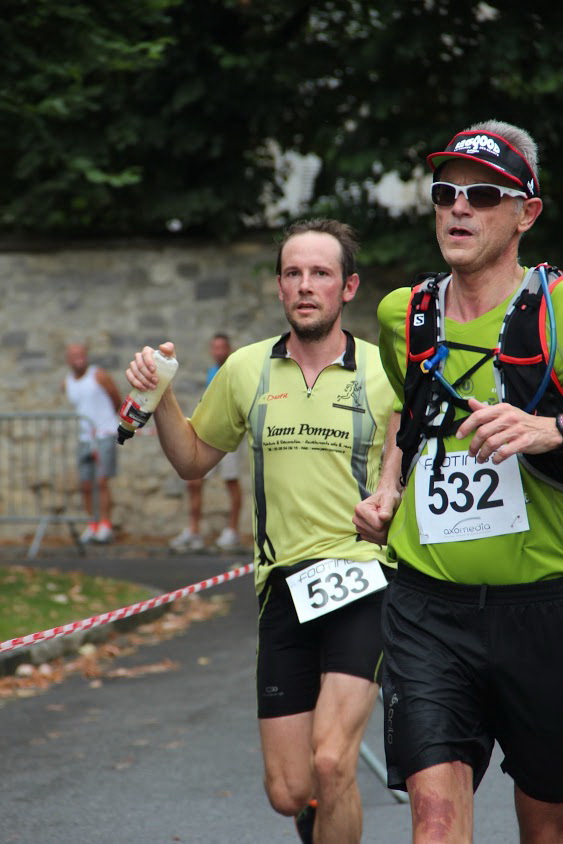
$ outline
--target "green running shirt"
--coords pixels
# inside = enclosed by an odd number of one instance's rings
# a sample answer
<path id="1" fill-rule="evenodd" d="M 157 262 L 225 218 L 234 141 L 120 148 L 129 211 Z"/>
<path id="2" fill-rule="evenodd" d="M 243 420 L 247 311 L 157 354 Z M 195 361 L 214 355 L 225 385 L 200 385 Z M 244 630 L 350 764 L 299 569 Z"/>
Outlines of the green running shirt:
<path id="1" fill-rule="evenodd" d="M 391 560 L 400 559 L 429 576 L 458 583 L 495 585 L 531 582 L 563 575 L 563 493 L 534 477 L 519 465 L 527 507 L 529 531 L 484 538 L 422 545 L 419 540 L 414 494 L 416 469 L 411 474 L 404 495 L 389 532 L 388 553 Z M 383 365 L 396 393 L 395 410 L 402 408 L 406 358 L 405 321 L 411 288 L 399 288 L 383 298 L 378 309 L 378 318 L 381 326 L 380 347 Z M 510 297 L 504 303 L 473 321 L 462 324 L 446 317 L 444 324 L 446 340 L 466 344 L 493 348 L 497 346 L 500 328 Z M 497 404 L 498 399 L 493 376 L 493 364 L 489 360 L 470 377 L 457 391 L 465 398 L 473 396 L 482 402 Z M 476 353 L 451 348 L 443 375 L 451 384 L 477 361 Z M 559 333 L 555 370 L 563 383 L 563 285 L 558 285 L 552 297 Z M 451 436 L 444 439 L 446 453 L 467 450 L 472 436 L 461 441 Z M 456 418 L 467 414 L 457 410 Z M 488 518 L 494 518 L 493 510 Z"/>
<path id="2" fill-rule="evenodd" d="M 312 559 L 335 558 L 364 562 L 376 558 L 386 562 L 385 549 L 358 539 L 352 518 L 356 504 L 376 489 L 387 423 L 392 410 L 393 392 L 381 366 L 378 348 L 346 333 L 346 351 L 340 360 L 326 367 L 309 390 L 300 367 L 287 353 L 287 334 L 243 347 L 230 355 L 207 389 L 190 420 L 199 438 L 222 451 L 234 451 L 247 431 L 254 501 L 255 580 L 258 594 L 272 569 Z"/>

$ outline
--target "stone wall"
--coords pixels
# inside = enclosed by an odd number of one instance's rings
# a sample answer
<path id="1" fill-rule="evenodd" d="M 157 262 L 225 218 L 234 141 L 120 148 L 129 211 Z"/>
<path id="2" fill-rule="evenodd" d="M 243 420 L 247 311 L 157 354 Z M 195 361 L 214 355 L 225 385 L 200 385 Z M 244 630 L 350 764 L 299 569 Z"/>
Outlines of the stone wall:
<path id="1" fill-rule="evenodd" d="M 286 323 L 277 294 L 273 237 L 266 236 L 223 246 L 207 243 L 175 245 L 163 244 L 99 244 L 68 248 L 4 249 L 0 254 L 0 277 L 3 294 L 0 315 L 0 341 L 3 359 L 3 411 L 69 411 L 61 385 L 66 372 L 65 347 L 68 342 L 88 342 L 91 361 L 108 369 L 125 396 L 127 385 L 124 372 L 134 352 L 145 344 L 155 346 L 168 339 L 175 341 L 180 368 L 174 383 L 181 405 L 189 415 L 202 391 L 208 365 L 208 340 L 217 330 L 230 334 L 234 348 L 284 331 Z M 151 422 L 142 437 L 138 435 L 119 448 L 119 475 L 113 482 L 116 525 L 122 536 L 167 538 L 185 525 L 187 505 L 184 483 L 180 481 L 161 453 Z M 363 283 L 357 297 L 345 310 L 344 326 L 366 339 L 377 341 L 375 309 L 382 294 L 391 286 L 390 281 L 373 272 L 361 274 Z M 220 479 L 213 478 L 206 485 L 204 531 L 208 537 L 218 534 L 224 523 L 228 502 Z M 244 502 L 241 530 L 247 537 L 251 534 L 251 503 L 247 468 L 243 476 Z M 5 539 L 29 535 L 30 525 L 0 524 Z M 0 507 L 7 478 L 0 477 Z"/>

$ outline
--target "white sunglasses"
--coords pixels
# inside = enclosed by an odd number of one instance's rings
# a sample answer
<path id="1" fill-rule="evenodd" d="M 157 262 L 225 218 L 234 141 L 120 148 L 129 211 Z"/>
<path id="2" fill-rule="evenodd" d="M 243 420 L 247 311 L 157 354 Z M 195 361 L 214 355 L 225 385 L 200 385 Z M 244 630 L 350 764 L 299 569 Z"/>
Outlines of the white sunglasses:
<path id="1" fill-rule="evenodd" d="M 452 207 L 461 192 L 473 208 L 488 208 L 498 206 L 503 196 L 527 198 L 526 192 L 518 190 L 485 183 L 481 183 L 463 186 L 445 182 L 434 182 L 431 188 L 431 196 L 433 204 L 442 207 Z"/>

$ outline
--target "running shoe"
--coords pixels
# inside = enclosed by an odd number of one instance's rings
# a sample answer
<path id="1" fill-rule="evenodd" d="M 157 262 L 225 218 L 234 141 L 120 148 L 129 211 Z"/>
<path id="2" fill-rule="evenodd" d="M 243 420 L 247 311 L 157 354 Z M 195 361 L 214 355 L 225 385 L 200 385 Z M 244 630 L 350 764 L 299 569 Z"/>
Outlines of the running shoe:
<path id="1" fill-rule="evenodd" d="M 98 526 L 94 538 L 95 541 L 101 543 L 106 543 L 110 542 L 113 538 L 113 531 L 110 524 L 106 522 L 101 522 Z"/>
<path id="2" fill-rule="evenodd" d="M 168 544 L 171 550 L 176 551 L 195 550 L 199 550 L 203 549 L 204 545 L 201 535 L 192 533 L 189 528 L 184 528 L 179 534 L 171 539 Z"/>
<path id="3" fill-rule="evenodd" d="M 200 534 L 193 534 L 189 542 L 188 546 L 189 550 L 196 551 L 202 550 L 205 546 L 204 547 L 204 542 Z"/>
<path id="4" fill-rule="evenodd" d="M 313 844 L 313 831 L 317 804 L 317 800 L 311 800 L 307 806 L 294 818 L 296 828 L 301 841 L 305 844 Z"/>
<path id="5" fill-rule="evenodd" d="M 173 550 L 181 550 L 186 548 L 192 535 L 189 528 L 184 528 L 179 534 L 170 539 L 169 543 L 169 547 Z"/>
<path id="6" fill-rule="evenodd" d="M 222 550 L 231 550 L 234 548 L 239 546 L 240 540 L 237 532 L 233 528 L 225 527 L 216 541 L 216 545 Z"/>
<path id="7" fill-rule="evenodd" d="M 86 544 L 90 542 L 95 541 L 98 527 L 97 523 L 90 523 L 85 529 L 80 536 L 79 540 L 81 544 Z"/>

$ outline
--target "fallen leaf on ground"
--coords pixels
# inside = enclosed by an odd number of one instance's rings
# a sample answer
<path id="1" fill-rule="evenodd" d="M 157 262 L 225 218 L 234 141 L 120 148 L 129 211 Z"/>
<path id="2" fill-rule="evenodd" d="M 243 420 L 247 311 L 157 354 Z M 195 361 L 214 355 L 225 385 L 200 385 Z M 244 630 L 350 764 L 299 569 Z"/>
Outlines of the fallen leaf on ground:
<path id="1" fill-rule="evenodd" d="M 116 770 L 124 770 L 128 768 L 136 761 L 132 758 L 126 758 L 115 763 L 111 766 Z"/>
<path id="2" fill-rule="evenodd" d="M 100 688 L 104 678 L 126 679 L 176 670 L 179 665 L 167 659 L 160 662 L 132 668 L 110 668 L 111 663 L 118 659 L 134 654 L 141 646 L 153 644 L 169 639 L 184 632 L 195 622 L 203 621 L 227 613 L 233 595 L 217 595 L 211 599 L 203 598 L 199 595 L 192 595 L 172 603 L 167 613 L 155 621 L 142 625 L 127 633 L 112 631 L 108 640 L 102 644 L 86 643 L 81 646 L 79 653 L 35 666 L 30 663 L 21 663 L 15 674 L 0 677 L 0 705 L 9 700 L 33 696 L 47 691 L 52 685 L 62 683 L 67 676 L 79 674 L 89 681 L 89 688 Z M 202 657 L 197 661 L 201 665 L 209 665 L 210 658 Z"/>
<path id="3" fill-rule="evenodd" d="M 168 659 L 164 659 L 159 663 L 138 666 L 131 668 L 126 668 L 120 667 L 106 672 L 105 676 L 109 678 L 134 678 L 150 674 L 164 673 L 178 668 L 179 664 Z"/>
<path id="4" fill-rule="evenodd" d="M 173 750 L 180 749 L 185 746 L 185 742 L 181 741 L 173 741 L 165 744 L 163 748 Z"/>

